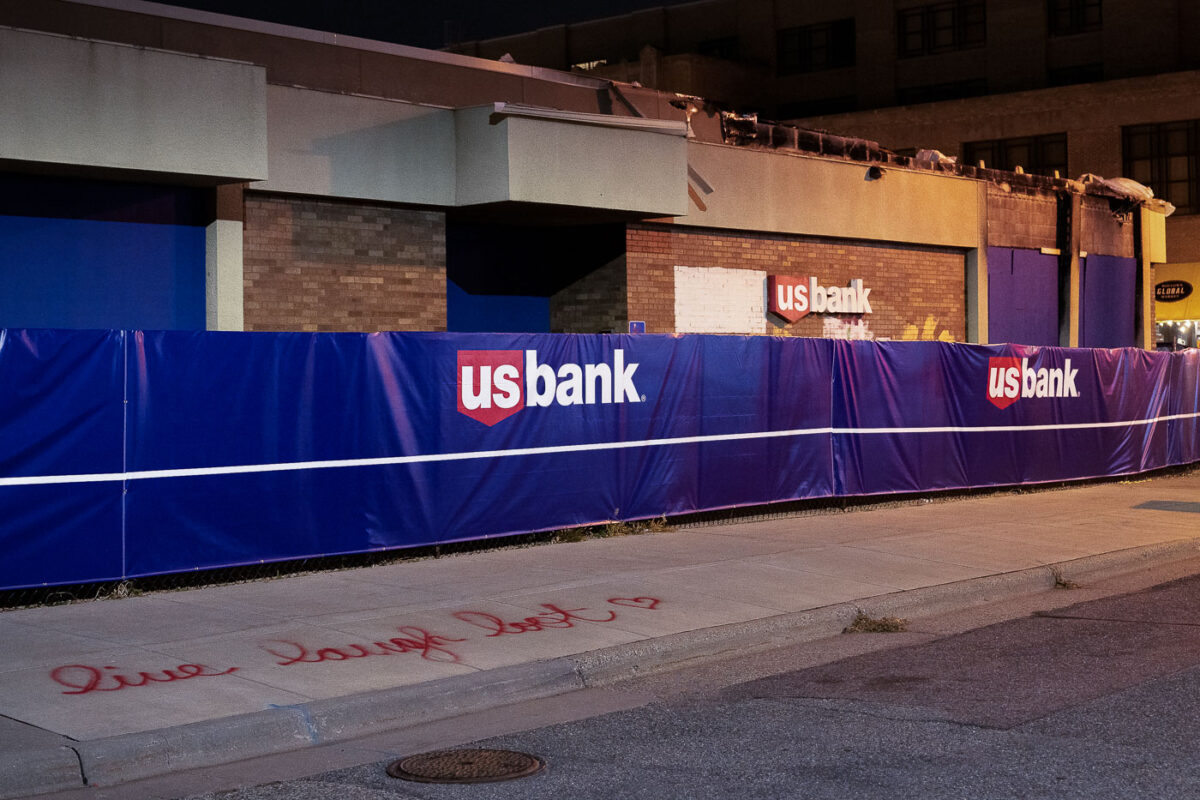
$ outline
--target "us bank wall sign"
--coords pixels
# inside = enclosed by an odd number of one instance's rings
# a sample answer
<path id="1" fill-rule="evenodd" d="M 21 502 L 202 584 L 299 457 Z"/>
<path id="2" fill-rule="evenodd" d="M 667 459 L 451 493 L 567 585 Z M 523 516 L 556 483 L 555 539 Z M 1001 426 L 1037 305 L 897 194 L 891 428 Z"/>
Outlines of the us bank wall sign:
<path id="1" fill-rule="evenodd" d="M 772 275 L 767 277 L 768 310 L 791 324 L 811 313 L 826 314 L 872 314 L 869 296 L 872 289 L 864 288 L 862 279 L 852 279 L 847 286 L 820 286 L 815 275 L 806 278 Z"/>

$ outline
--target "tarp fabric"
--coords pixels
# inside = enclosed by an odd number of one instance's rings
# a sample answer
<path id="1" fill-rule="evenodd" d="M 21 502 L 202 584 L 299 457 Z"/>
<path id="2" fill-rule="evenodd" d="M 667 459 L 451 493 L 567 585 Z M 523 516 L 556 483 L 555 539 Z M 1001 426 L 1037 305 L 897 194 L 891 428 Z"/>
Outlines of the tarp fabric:
<path id="1" fill-rule="evenodd" d="M 0 588 L 86 582 L 308 557 L 409 547 L 719 508 L 811 498 L 982 487 L 1127 474 L 1200 460 L 1200 358 L 1195 351 L 1171 354 L 1139 351 L 723 336 L 372 333 L 368 334 L 9 330 L 0 337 Z"/>

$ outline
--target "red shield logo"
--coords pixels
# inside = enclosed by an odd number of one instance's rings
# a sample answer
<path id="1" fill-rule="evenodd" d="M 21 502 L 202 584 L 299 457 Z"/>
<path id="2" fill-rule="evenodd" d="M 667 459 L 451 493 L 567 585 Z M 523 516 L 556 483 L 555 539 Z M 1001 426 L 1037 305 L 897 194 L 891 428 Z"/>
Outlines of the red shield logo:
<path id="1" fill-rule="evenodd" d="M 788 276 L 772 276 L 767 279 L 768 303 L 768 310 L 789 323 L 794 323 L 808 314 L 810 310 L 807 279 Z"/>
<path id="2" fill-rule="evenodd" d="M 990 357 L 988 364 L 988 399 L 997 407 L 1002 410 L 1010 406 L 1020 397 L 1021 387 L 1021 360 L 1014 357 Z"/>
<path id="3" fill-rule="evenodd" d="M 523 409 L 525 405 L 522 365 L 523 352 L 519 350 L 485 350 L 463 351 L 457 352 L 457 375 L 458 411 L 488 426 L 492 426 Z"/>

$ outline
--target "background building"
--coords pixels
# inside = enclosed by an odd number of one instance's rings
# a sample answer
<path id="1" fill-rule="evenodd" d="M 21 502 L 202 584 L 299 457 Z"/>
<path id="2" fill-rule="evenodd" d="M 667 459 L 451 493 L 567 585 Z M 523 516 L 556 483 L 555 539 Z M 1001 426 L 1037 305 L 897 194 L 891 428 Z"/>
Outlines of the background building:
<path id="1" fill-rule="evenodd" d="M 0 183 L 0 326 L 350 331 L 403 330 L 623 331 L 638 321 L 651 333 L 714 332 L 1107 346 L 1153 344 L 1153 264 L 1165 262 L 1164 206 L 1117 184 L 1069 180 L 901 155 L 862 138 L 843 138 L 723 112 L 720 104 L 584 74 L 413 48 L 129 0 L 0 1 Z M 871 310 L 839 308 L 789 321 L 771 311 L 770 277 L 812 280 L 811 286 L 869 288 Z"/>
<path id="2" fill-rule="evenodd" d="M 709 98 L 741 111 L 874 140 L 902 154 L 933 147 L 968 164 L 1043 174 L 1125 176 L 1147 185 L 1178 209 L 1168 224 L 1173 262 L 1200 263 L 1200 51 L 1191 45 L 1200 35 L 1200 6 L 1188 0 L 956 0 L 945 2 L 855 0 L 833 4 L 811 0 L 705 0 L 453 47 L 455 51 L 495 58 L 509 52 L 517 62 L 567 69 Z"/>

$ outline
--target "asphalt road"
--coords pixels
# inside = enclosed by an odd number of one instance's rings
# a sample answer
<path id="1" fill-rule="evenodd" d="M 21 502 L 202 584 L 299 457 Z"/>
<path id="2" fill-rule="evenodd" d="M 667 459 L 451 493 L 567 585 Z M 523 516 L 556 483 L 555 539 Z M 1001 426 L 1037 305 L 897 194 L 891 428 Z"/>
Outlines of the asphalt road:
<path id="1" fill-rule="evenodd" d="M 847 634 L 828 646 L 848 656 L 804 668 L 806 651 L 768 651 L 655 677 L 610 694 L 610 705 L 633 707 L 483 740 L 470 746 L 510 748 L 544 757 L 549 767 L 540 775 L 504 783 L 442 786 L 401 781 L 385 775 L 386 761 L 324 772 L 310 777 L 202 795 L 204 800 L 442 798 L 485 800 L 500 798 L 955 798 L 1200 798 L 1200 577 L 1189 577 L 1125 595 L 1070 604 L 1071 591 L 1056 593 L 1056 602 L 1038 599 L 1017 618 L 950 634 L 935 624 L 904 634 Z M 638 691 L 652 700 L 639 706 Z"/>

